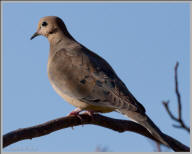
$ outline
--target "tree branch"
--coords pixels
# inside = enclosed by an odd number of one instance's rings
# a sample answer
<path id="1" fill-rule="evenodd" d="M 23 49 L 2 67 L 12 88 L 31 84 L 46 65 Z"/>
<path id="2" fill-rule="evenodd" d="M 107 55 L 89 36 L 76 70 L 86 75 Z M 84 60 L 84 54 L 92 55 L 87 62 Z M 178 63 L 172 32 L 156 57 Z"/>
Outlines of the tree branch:
<path id="1" fill-rule="evenodd" d="M 169 103 L 169 101 L 164 101 L 163 104 L 167 112 L 171 118 L 172 119 L 180 124 L 181 125 L 172 125 L 177 128 L 182 128 L 189 132 L 190 132 L 190 128 L 186 126 L 182 118 L 182 111 L 181 98 L 180 93 L 178 87 L 178 81 L 177 72 L 179 64 L 179 62 L 177 62 L 175 66 L 175 70 L 174 68 L 175 72 L 174 76 L 175 78 L 175 92 L 177 97 L 178 107 L 178 118 L 174 116 L 170 110 L 168 105 Z"/>
<path id="2" fill-rule="evenodd" d="M 39 137 L 53 132 L 61 129 L 75 126 L 87 124 L 91 124 L 100 126 L 111 129 L 115 131 L 121 132 L 130 131 L 141 134 L 142 135 L 154 140 L 157 141 L 145 128 L 140 125 L 136 123 L 131 121 L 125 120 L 114 119 L 97 114 L 94 114 L 93 117 L 88 116 L 90 115 L 85 114 L 81 114 L 81 119 L 76 116 L 70 116 L 64 117 L 49 121 L 45 123 L 30 127 L 26 128 L 18 129 L 14 131 L 8 133 L 3 136 L 3 147 L 5 147 L 16 142 L 26 139 L 31 139 L 35 137 Z M 164 134 L 174 151 L 188 151 L 191 149 L 173 138 L 165 134 Z"/>
<path id="3" fill-rule="evenodd" d="M 178 88 L 178 84 L 177 71 L 179 65 L 178 61 L 175 66 L 175 91 L 177 96 L 178 104 L 178 119 L 182 119 L 182 111 L 181 98 Z"/>

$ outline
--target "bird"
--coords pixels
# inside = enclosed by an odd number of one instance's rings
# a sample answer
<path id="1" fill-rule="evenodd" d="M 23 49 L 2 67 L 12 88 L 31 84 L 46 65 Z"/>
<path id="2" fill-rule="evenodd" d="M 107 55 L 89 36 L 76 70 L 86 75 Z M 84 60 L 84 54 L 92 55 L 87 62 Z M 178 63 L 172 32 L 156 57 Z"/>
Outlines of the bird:
<path id="1" fill-rule="evenodd" d="M 32 35 L 31 40 L 40 35 L 44 36 L 49 40 L 50 48 L 47 66 L 48 77 L 51 84 L 54 90 L 66 101 L 77 108 L 68 115 L 74 115 L 78 116 L 81 111 L 87 111 L 91 115 L 95 113 L 106 113 L 114 111 L 118 112 L 126 116 L 133 121 L 143 126 L 150 132 L 152 136 L 165 145 L 170 146 L 163 133 L 154 123 L 148 116 L 144 107 L 131 93 L 123 82 L 119 77 L 114 70 L 106 60 L 77 41 L 73 37 L 69 32 L 65 24 L 62 19 L 56 16 L 48 16 L 40 18 L 36 32 Z"/>

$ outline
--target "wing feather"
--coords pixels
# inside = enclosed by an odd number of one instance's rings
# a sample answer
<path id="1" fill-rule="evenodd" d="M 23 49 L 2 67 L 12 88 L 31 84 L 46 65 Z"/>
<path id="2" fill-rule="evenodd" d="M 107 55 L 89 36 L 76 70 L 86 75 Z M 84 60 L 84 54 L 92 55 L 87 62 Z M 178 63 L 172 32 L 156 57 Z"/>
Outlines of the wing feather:
<path id="1" fill-rule="evenodd" d="M 145 113 L 145 109 L 136 99 L 130 92 L 125 85 L 117 75 L 110 65 L 101 57 L 96 54 L 97 53 L 92 52 L 86 48 L 84 46 L 83 51 L 85 53 L 88 58 L 92 66 L 92 70 L 91 74 L 94 79 L 96 80 L 96 84 L 94 89 L 93 90 L 92 94 L 98 94 L 96 95 L 85 98 L 84 97 L 84 101 L 86 101 L 90 102 L 90 98 L 98 100 L 102 101 L 97 105 L 107 105 L 111 105 L 115 107 L 117 106 L 121 108 L 126 108 L 126 107 L 130 110 L 135 110 L 136 112 Z"/>

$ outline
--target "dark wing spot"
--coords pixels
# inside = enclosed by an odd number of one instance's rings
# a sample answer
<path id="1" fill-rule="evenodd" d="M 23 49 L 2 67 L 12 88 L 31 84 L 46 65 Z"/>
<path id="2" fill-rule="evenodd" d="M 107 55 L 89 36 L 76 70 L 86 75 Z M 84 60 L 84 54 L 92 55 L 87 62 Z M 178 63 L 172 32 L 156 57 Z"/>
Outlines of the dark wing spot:
<path id="1" fill-rule="evenodd" d="M 85 84 L 86 82 L 86 80 L 84 79 L 80 81 L 80 83 Z"/>
<path id="2" fill-rule="evenodd" d="M 113 101 L 116 102 L 116 97 L 114 97 Z"/>
<path id="3" fill-rule="evenodd" d="M 94 99 L 96 100 L 91 100 L 96 103 L 101 101 L 99 100 L 101 99 Z"/>

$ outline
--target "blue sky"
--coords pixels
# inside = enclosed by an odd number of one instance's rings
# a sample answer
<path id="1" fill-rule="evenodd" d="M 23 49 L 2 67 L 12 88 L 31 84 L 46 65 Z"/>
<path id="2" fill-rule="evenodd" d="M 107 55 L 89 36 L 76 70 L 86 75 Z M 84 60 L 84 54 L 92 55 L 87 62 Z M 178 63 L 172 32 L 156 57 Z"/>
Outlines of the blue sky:
<path id="1" fill-rule="evenodd" d="M 64 101 L 52 88 L 48 80 L 47 73 L 47 62 L 49 50 L 49 44 L 47 39 L 43 37 L 39 37 L 31 41 L 30 37 L 36 30 L 38 21 L 42 17 L 51 15 L 58 16 L 63 19 L 69 31 L 75 39 L 93 51 L 105 58 L 111 65 L 135 97 L 143 104 L 146 109 L 147 113 L 162 131 L 184 143 L 189 146 L 189 134 L 181 129 L 172 128 L 173 121 L 169 117 L 162 104 L 162 100 L 169 100 L 171 109 L 174 114 L 177 114 L 177 101 L 174 89 L 174 67 L 177 60 L 180 63 L 178 72 L 179 86 L 183 108 L 183 119 L 189 126 L 190 118 L 189 68 L 190 61 L 189 40 L 189 3 L 85 3 L 34 3 L 9 3 L 3 3 L 3 112 L 3 134 L 16 129 L 27 127 L 42 123 L 66 115 L 75 108 Z M 97 146 L 106 147 L 111 151 L 118 152 L 145 152 L 153 150 L 152 142 L 148 139 L 140 135 L 131 132 L 119 133 L 100 127 L 92 125 L 86 125 L 77 127 L 60 130 L 42 137 L 21 141 L 11 145 L 4 149 L 4 151 L 28 151 L 51 152 L 87 152 L 94 151 Z M 118 113 L 109 113 L 104 115 L 116 118 L 127 119 Z"/>

